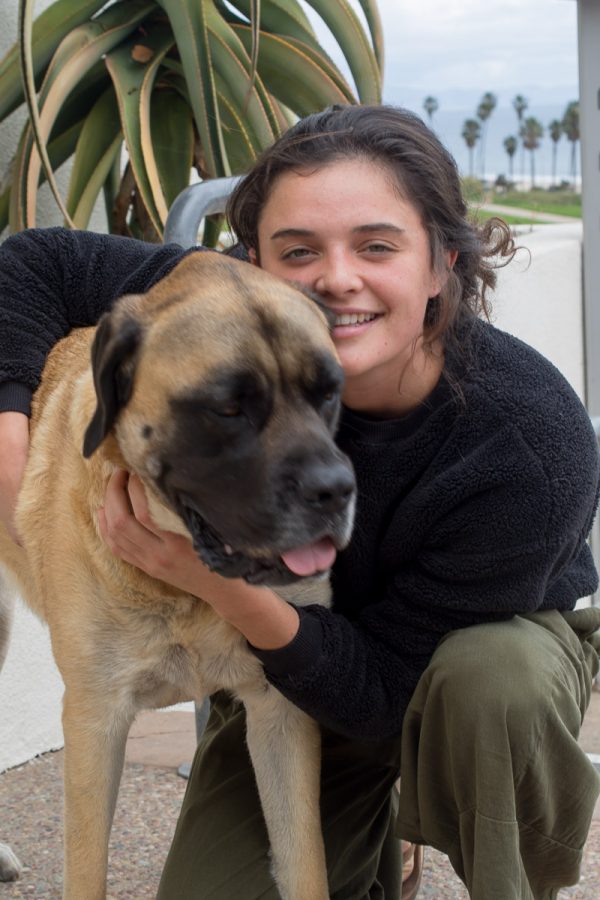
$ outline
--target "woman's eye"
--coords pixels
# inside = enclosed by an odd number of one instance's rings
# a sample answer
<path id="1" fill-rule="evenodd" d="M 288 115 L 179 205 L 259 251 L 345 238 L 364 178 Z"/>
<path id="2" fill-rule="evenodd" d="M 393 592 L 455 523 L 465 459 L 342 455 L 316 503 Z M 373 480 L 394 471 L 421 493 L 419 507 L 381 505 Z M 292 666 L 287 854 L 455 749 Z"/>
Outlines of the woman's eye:
<path id="1" fill-rule="evenodd" d="M 291 259 L 291 260 L 304 258 L 310 255 L 311 251 L 306 248 L 295 248 L 285 252 L 282 256 L 283 260 Z"/>
<path id="2" fill-rule="evenodd" d="M 369 252 L 378 254 L 382 254 L 388 252 L 393 252 L 393 248 L 387 245 L 379 243 L 373 243 L 368 245 L 365 249 Z"/>

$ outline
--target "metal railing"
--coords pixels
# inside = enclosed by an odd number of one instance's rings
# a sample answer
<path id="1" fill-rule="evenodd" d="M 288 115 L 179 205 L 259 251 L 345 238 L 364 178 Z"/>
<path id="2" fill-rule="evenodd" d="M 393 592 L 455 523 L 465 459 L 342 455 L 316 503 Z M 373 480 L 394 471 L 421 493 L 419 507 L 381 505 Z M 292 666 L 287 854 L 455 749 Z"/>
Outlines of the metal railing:
<path id="1" fill-rule="evenodd" d="M 207 216 L 224 212 L 228 197 L 242 176 L 230 176 L 232 177 L 213 179 L 192 185 L 182 191 L 175 200 L 169 212 L 164 231 L 164 243 L 176 243 L 186 249 L 196 244 L 201 222 Z"/>

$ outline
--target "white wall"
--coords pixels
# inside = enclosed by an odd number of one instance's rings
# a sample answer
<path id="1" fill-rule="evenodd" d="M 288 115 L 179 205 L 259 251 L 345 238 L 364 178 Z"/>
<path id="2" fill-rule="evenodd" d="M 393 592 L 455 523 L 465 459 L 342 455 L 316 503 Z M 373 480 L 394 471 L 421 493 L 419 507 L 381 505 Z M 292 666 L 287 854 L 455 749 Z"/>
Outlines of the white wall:
<path id="1" fill-rule="evenodd" d="M 11 644 L 5 666 L 0 676 L 0 770 L 19 764 L 42 752 L 62 746 L 62 731 L 60 721 L 62 684 L 51 655 L 47 629 L 19 602 L 16 611 Z M 0 127 L 0 171 L 4 172 L 16 149 L 25 118 L 24 109 L 17 109 Z M 18 0 L 0 0 L 2 7 L 0 37 L 0 59 L 9 50 L 17 36 Z M 62 218 L 49 188 L 45 184 L 40 191 L 37 224 L 43 226 L 62 225 Z M 95 231 L 106 231 L 106 221 L 102 203 L 89 226 Z M 67 164 L 59 171 L 58 180 L 62 195 L 66 197 L 69 169 Z M 36 16 L 50 5 L 53 0 L 38 0 L 35 9 Z"/>
<path id="2" fill-rule="evenodd" d="M 583 401 L 585 389 L 583 334 L 582 275 L 582 223 L 576 219 L 573 224 L 539 225 L 529 230 L 522 227 L 516 238 L 517 245 L 523 247 L 510 265 L 499 271 L 497 290 L 492 301 L 492 321 L 496 326 L 517 336 L 537 349 L 554 363 L 572 385 Z"/>
<path id="3" fill-rule="evenodd" d="M 9 767 L 20 764 L 42 752 L 62 746 L 61 709 L 62 683 L 51 654 L 47 628 L 17 599 L 15 618 L 10 646 L 5 666 L 0 676 L 0 772 Z"/>
<path id="4" fill-rule="evenodd" d="M 4 173 L 16 149 L 26 116 L 23 106 L 13 112 L 9 118 L 0 124 L 0 171 Z M 16 39 L 18 27 L 18 0 L 0 0 L 1 7 L 0 58 L 10 49 Z M 40 190 L 36 224 L 42 226 L 63 225 L 62 216 L 48 186 L 44 184 Z M 103 204 L 99 204 L 90 224 L 90 229 L 98 231 L 107 231 Z M 68 161 L 59 171 L 57 179 L 62 197 L 66 199 L 70 167 Z M 54 2 L 54 0 L 36 0 L 35 9 L 36 17 Z M 2 236 L 7 237 L 5 232 Z"/>

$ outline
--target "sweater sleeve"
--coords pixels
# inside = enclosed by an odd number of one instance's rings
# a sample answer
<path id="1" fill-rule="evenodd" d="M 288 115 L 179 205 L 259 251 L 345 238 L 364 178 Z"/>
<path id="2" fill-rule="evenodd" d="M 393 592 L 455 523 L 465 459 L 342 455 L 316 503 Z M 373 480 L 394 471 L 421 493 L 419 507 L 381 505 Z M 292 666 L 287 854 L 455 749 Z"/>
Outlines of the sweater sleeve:
<path id="1" fill-rule="evenodd" d="M 403 542 L 410 542 L 416 526 L 403 526 L 402 517 L 411 518 L 402 504 L 380 544 L 378 570 L 386 575 L 383 588 L 376 598 L 365 598 L 363 609 L 352 619 L 319 607 L 299 608 L 300 630 L 289 646 L 273 651 L 256 651 L 270 680 L 286 697 L 326 726 L 344 734 L 365 739 L 383 739 L 400 733 L 407 704 L 439 641 L 452 630 L 549 608 L 570 609 L 578 598 L 595 589 L 597 579 L 586 540 L 596 503 L 598 480 L 598 456 L 594 437 L 581 421 L 579 453 L 556 449 L 556 459 L 539 459 L 516 429 L 507 427 L 459 466 L 460 474 L 450 466 L 444 471 L 427 507 L 423 507 L 424 527 L 419 547 L 394 572 L 394 557 L 401 557 Z"/>
<path id="2" fill-rule="evenodd" d="M 28 412 L 31 393 L 38 385 L 46 357 L 52 347 L 74 327 L 93 325 L 118 297 L 126 293 L 143 292 L 165 275 L 186 252 L 176 245 L 154 245 L 127 238 L 59 228 L 26 230 L 10 237 L 0 247 L 0 411 L 10 409 Z"/>

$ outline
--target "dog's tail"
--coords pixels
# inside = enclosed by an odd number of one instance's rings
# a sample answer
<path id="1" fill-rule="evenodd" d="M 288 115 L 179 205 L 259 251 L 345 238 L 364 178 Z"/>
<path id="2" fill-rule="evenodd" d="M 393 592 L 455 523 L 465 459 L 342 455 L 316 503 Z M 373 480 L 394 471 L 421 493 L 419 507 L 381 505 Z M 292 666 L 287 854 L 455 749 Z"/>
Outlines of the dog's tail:
<path id="1" fill-rule="evenodd" d="M 9 641 L 13 615 L 15 596 L 14 590 L 10 585 L 0 569 L 0 669 L 1 671 L 8 649 Z"/>

